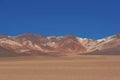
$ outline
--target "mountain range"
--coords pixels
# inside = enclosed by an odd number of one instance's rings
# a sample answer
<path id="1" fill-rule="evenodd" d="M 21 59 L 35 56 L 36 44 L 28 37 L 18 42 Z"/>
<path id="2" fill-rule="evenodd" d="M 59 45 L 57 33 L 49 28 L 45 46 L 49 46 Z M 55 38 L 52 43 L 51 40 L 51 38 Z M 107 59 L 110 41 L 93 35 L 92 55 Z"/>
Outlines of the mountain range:
<path id="1" fill-rule="evenodd" d="M 32 34 L 28 33 L 29 34 L 24 34 L 17 36 L 9 36 L 0 34 L 0 57 L 13 56 L 63 56 L 80 55 L 119 55 L 120 53 L 120 34 L 116 34 L 105 38 L 96 40 L 85 38 L 81 38 L 73 35 L 59 36 L 51 36 L 47 37 L 40 35 L 36 34 Z"/>

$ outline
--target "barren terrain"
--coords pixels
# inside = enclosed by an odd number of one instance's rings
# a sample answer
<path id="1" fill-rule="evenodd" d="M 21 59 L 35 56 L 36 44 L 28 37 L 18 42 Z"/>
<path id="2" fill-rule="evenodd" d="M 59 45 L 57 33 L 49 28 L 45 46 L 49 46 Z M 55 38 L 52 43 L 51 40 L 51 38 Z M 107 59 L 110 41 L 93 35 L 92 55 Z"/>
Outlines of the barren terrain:
<path id="1" fill-rule="evenodd" d="M 77 56 L 71 57 L 72 56 L 66 57 L 22 57 L 16 58 L 18 57 L 10 58 L 0 58 L 0 80 L 120 80 L 120 56 L 94 56 L 96 55 L 88 56 L 90 55 L 84 56 L 85 55 L 81 56 Z"/>

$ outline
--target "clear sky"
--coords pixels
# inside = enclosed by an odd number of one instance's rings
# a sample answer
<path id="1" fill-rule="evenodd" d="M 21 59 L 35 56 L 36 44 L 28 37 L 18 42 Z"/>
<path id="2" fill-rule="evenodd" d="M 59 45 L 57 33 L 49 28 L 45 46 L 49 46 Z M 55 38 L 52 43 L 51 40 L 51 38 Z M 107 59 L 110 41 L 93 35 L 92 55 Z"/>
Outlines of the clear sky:
<path id="1" fill-rule="evenodd" d="M 120 33 L 120 0 L 0 0 L 0 33 L 3 34 L 12 35 L 16 35 L 20 34 L 27 33 L 41 34 L 46 36 L 53 35 L 58 35 L 56 36 L 71 34 L 82 37 L 86 37 L 96 39 L 112 35 L 113 34 Z"/>

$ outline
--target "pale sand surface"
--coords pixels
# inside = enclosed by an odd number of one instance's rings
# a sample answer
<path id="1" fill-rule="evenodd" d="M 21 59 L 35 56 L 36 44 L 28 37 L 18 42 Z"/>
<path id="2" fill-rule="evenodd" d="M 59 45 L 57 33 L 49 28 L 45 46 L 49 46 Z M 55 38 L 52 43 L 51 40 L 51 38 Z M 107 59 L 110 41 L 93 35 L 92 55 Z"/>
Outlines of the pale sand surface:
<path id="1" fill-rule="evenodd" d="M 72 57 L 50 57 L 30 57 L 12 58 L 0 58 L 0 80 L 120 80 L 120 56 L 81 56 L 77 57 L 76 56 Z"/>

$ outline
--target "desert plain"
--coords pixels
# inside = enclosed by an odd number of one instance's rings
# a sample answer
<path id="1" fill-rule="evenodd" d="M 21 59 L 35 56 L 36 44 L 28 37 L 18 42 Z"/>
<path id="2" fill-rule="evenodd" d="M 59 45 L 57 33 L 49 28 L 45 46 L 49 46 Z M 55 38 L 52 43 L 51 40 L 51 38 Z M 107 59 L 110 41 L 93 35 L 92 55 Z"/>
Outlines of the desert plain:
<path id="1" fill-rule="evenodd" d="M 80 56 L 76 56 L 58 57 L 10 57 L 0 58 L 0 80 L 120 80 L 120 56 L 113 56 L 105 55 L 107 56 L 97 55 L 84 55 Z"/>

